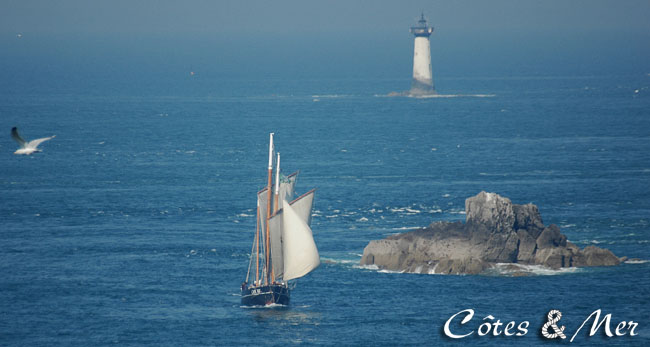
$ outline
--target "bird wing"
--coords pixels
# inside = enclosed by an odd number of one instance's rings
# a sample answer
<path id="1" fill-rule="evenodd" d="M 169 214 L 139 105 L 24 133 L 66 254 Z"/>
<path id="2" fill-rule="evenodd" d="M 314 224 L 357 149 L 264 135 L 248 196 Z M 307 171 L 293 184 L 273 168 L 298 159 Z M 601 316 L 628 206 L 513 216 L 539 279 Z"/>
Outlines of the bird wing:
<path id="1" fill-rule="evenodd" d="M 11 131 L 11 135 L 14 140 L 22 147 L 26 147 L 26 141 L 18 134 L 17 127 L 13 127 Z"/>
<path id="2" fill-rule="evenodd" d="M 36 139 L 29 142 L 26 146 L 26 147 L 36 149 L 40 143 L 51 139 L 55 137 L 55 134 L 54 136 Z"/>

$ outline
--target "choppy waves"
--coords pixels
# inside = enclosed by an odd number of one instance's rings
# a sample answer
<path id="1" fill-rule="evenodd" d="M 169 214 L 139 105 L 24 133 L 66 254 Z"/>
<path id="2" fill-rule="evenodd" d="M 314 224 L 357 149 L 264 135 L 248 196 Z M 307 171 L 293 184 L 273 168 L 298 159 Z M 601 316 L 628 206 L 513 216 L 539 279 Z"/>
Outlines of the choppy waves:
<path id="1" fill-rule="evenodd" d="M 432 95 L 428 95 L 408 96 L 419 99 L 440 98 L 449 98 L 466 97 L 485 98 L 494 97 L 497 95 L 493 94 L 436 94 Z"/>
<path id="2" fill-rule="evenodd" d="M 374 97 L 389 97 L 387 98 L 396 97 L 404 97 L 418 99 L 425 99 L 448 98 L 488 98 L 495 97 L 497 94 L 440 94 L 420 95 L 410 94 L 407 92 L 400 93 L 392 92 L 388 94 L 375 94 Z"/>
<path id="3" fill-rule="evenodd" d="M 492 276 L 502 276 L 506 277 L 523 276 L 548 276 L 572 274 L 586 271 L 586 268 L 579 268 L 575 267 L 555 269 L 540 265 L 531 265 L 511 263 L 497 263 L 491 268 L 482 273 L 481 275 Z M 383 269 L 374 264 L 364 265 L 360 264 L 361 254 L 356 254 L 356 259 L 342 259 L 323 257 L 321 259 L 323 263 L 344 266 L 350 268 L 359 270 L 372 271 L 380 273 L 401 274 L 413 274 L 436 275 L 442 275 L 435 272 L 437 265 L 425 272 L 422 272 L 422 266 L 416 267 L 414 271 L 410 272 L 403 270 L 400 271 Z M 649 262 L 648 260 L 639 260 L 635 259 L 626 261 L 629 264 L 643 264 Z"/>
<path id="4" fill-rule="evenodd" d="M 531 275 L 546 276 L 570 274 L 584 271 L 584 268 L 580 268 L 574 267 L 554 269 L 540 265 L 532 265 L 509 263 L 497 263 L 494 267 L 486 271 L 485 275 L 508 276 L 514 276 Z"/>
<path id="5" fill-rule="evenodd" d="M 344 208 L 329 206 L 314 209 L 312 213 L 313 223 L 318 224 L 324 224 L 334 223 L 351 228 L 355 228 L 358 226 L 368 225 L 381 226 L 381 229 L 392 230 L 411 230 L 423 227 L 429 224 L 434 219 L 445 218 L 446 215 L 449 219 L 458 219 L 457 215 L 465 215 L 464 208 L 451 205 L 434 204 L 430 205 L 426 204 L 386 205 L 381 205 L 375 202 L 371 206 L 363 207 L 352 207 Z M 246 222 L 254 223 L 256 215 L 254 209 L 245 209 L 231 215 L 228 219 L 235 223 Z M 404 225 L 403 219 L 408 217 L 410 218 L 417 217 L 408 225 Z M 391 226 L 399 222 L 401 226 Z M 421 222 L 421 226 L 417 224 Z"/>

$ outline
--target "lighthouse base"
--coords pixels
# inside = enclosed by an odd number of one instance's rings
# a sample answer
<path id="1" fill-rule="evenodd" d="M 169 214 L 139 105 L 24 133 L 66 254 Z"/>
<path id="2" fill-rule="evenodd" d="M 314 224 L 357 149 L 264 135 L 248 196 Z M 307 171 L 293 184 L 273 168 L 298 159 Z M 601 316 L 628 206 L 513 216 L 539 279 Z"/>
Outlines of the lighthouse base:
<path id="1" fill-rule="evenodd" d="M 413 79 L 412 83 L 411 88 L 408 93 L 411 96 L 436 95 L 437 93 L 433 85 L 432 81 L 428 83 Z"/>

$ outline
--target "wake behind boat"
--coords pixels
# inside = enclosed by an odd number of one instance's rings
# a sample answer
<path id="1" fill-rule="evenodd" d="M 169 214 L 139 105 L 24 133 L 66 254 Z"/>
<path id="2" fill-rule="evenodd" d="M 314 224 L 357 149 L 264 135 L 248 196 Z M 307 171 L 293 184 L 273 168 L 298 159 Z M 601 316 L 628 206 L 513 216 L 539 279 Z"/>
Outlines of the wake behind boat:
<path id="1" fill-rule="evenodd" d="M 271 133 L 269 147 L 268 184 L 266 188 L 257 193 L 257 225 L 246 278 L 241 288 L 241 306 L 289 305 L 290 300 L 290 290 L 289 281 L 304 276 L 320 265 L 320 259 L 310 226 L 315 188 L 293 200 L 297 172 L 285 177 L 280 174 L 280 154 L 277 152 L 275 180 L 275 186 L 272 186 L 273 178 L 273 162 L 274 156 L 273 133 Z M 255 278 L 253 283 L 249 284 L 254 262 Z"/>

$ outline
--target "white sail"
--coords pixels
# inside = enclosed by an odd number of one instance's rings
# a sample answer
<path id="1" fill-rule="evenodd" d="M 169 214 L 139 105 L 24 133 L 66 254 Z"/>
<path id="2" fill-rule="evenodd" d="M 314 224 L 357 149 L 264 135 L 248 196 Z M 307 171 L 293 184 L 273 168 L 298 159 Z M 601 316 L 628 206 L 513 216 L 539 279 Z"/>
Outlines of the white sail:
<path id="1" fill-rule="evenodd" d="M 271 253 L 273 268 L 276 279 L 282 279 L 284 272 L 284 260 L 282 244 L 283 215 L 283 210 L 279 210 L 269 221 L 270 231 Z M 309 226 L 311 222 L 311 215 L 315 189 L 311 190 L 297 199 L 289 203 L 300 218 L 302 220 Z"/>
<path id="2" fill-rule="evenodd" d="M 312 190 L 304 194 L 292 202 L 290 203 L 294 210 L 307 225 L 311 226 L 312 213 L 312 209 L 315 189 Z"/>
<path id="3" fill-rule="evenodd" d="M 267 214 L 268 196 L 268 191 L 266 187 L 257 193 L 257 196 L 259 207 L 260 229 L 261 235 L 266 235 Z"/>
<path id="4" fill-rule="evenodd" d="M 295 193 L 295 185 L 298 172 L 292 174 L 284 178 L 284 180 L 280 183 L 278 205 L 278 210 L 283 207 L 283 200 L 292 201 Z"/>
<path id="5" fill-rule="evenodd" d="M 301 218 L 291 205 L 285 201 L 282 215 L 283 219 L 282 239 L 282 243 L 284 263 L 284 280 L 286 281 L 304 276 L 320 265 L 320 260 L 318 251 L 314 241 L 312 231 L 305 221 Z"/>
<path id="6" fill-rule="evenodd" d="M 274 271 L 275 279 L 282 279 L 284 270 L 282 239 L 283 219 L 282 214 L 282 210 L 281 210 L 270 218 L 269 222 L 270 228 L 270 242 L 272 266 Z"/>

